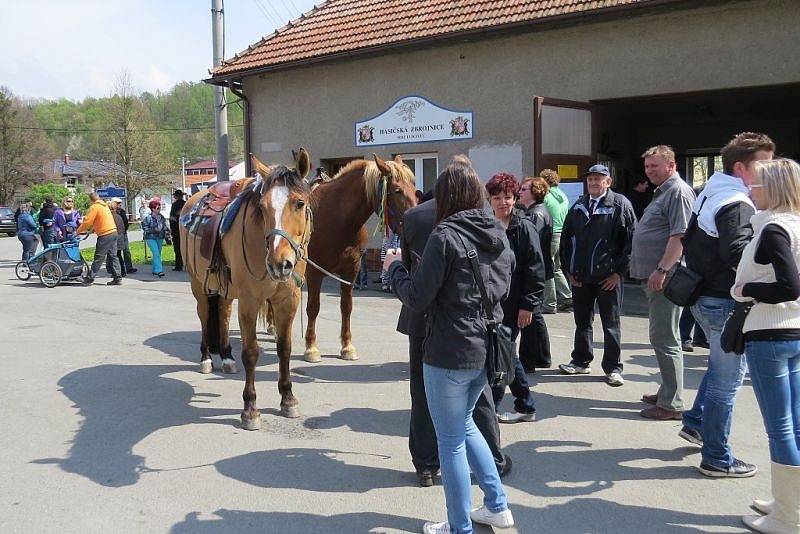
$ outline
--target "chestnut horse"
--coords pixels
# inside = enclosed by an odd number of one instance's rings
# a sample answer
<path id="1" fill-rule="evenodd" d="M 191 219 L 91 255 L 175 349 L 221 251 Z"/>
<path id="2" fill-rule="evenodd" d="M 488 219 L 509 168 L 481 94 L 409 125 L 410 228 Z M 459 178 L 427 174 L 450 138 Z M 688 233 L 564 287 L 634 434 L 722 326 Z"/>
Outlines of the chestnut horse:
<path id="1" fill-rule="evenodd" d="M 240 195 L 241 203 L 232 225 L 221 240 L 221 251 L 229 276 L 224 277 L 217 294 L 209 296 L 206 291 L 209 262 L 199 254 L 200 240 L 187 232 L 184 226 L 180 227 L 182 252 L 191 280 L 191 288 L 197 302 L 197 312 L 202 325 L 201 372 L 212 372 L 211 351 L 222 355 L 223 372 L 236 372 L 228 332 L 232 301 L 238 299 L 238 316 L 242 342 L 242 361 L 245 367 L 244 408 L 241 417 L 243 428 L 253 430 L 260 428 L 260 412 L 256 406 L 255 369 L 259 355 L 256 327 L 258 316 L 265 316 L 267 302 L 274 311 L 279 372 L 278 389 L 281 395 L 281 414 L 287 417 L 299 417 L 298 402 L 293 394 L 289 368 L 291 352 L 291 328 L 300 300 L 300 287 L 305 268 L 304 256 L 312 228 L 308 206 L 310 191 L 304 179 L 310 169 L 310 160 L 306 151 L 301 149 L 296 160 L 296 168 L 274 167 L 260 180 L 251 180 Z M 182 211 L 182 217 L 190 212 L 203 195 L 202 191 L 190 197 Z"/>
<path id="2" fill-rule="evenodd" d="M 324 269 L 353 284 L 359 268 L 360 255 L 368 240 L 368 233 L 364 225 L 373 213 L 382 218 L 395 233 L 400 231 L 403 212 L 416 205 L 414 175 L 398 156 L 394 161 L 385 161 L 373 154 L 374 161 L 356 160 L 344 167 L 332 180 L 320 184 L 312 190 L 311 200 L 315 229 L 309 244 L 309 258 Z M 306 273 L 308 292 L 305 362 L 319 362 L 321 357 L 316 342 L 315 323 L 319 312 L 321 284 L 326 275 L 313 266 L 308 266 Z M 347 360 L 359 359 L 352 343 L 350 320 L 352 309 L 352 285 L 340 283 L 341 339 L 340 358 Z"/>

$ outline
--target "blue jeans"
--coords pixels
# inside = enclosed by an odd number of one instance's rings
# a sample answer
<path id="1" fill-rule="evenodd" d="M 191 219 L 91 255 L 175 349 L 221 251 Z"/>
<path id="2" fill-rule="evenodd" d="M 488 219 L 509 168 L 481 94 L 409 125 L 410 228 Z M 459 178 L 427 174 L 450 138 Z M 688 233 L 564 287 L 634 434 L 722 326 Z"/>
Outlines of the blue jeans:
<path id="1" fill-rule="evenodd" d="M 161 259 L 161 252 L 163 245 L 163 239 L 146 239 L 146 243 L 151 252 L 153 257 L 152 262 L 152 274 L 158 274 L 163 272 L 163 267 Z"/>
<path id="2" fill-rule="evenodd" d="M 800 466 L 800 339 L 790 341 L 748 341 L 745 347 L 754 390 L 762 415 L 769 439 L 770 455 L 773 462 L 785 465 Z"/>
<path id="3" fill-rule="evenodd" d="M 702 457 L 704 462 L 716 467 L 725 469 L 731 466 L 735 459 L 728 441 L 730 433 L 735 399 L 748 368 L 744 355 L 723 352 L 720 345 L 721 332 L 727 317 L 734 307 L 734 301 L 730 299 L 702 296 L 691 310 L 698 324 L 706 335 L 710 349 L 708 368 L 698 389 L 694 404 L 691 410 L 684 413 L 683 422 L 685 426 L 701 432 L 703 438 Z"/>
<path id="4" fill-rule="evenodd" d="M 423 363 L 424 384 L 429 410 L 437 436 L 440 466 L 445 494 L 448 520 L 453 534 L 466 534 L 474 532 L 469 515 L 471 508 L 471 488 L 470 469 L 484 493 L 484 504 L 492 513 L 507 509 L 507 501 L 490 448 L 474 423 L 472 415 L 475 404 L 487 382 L 484 368 L 472 370 L 456 370 L 440 368 Z"/>

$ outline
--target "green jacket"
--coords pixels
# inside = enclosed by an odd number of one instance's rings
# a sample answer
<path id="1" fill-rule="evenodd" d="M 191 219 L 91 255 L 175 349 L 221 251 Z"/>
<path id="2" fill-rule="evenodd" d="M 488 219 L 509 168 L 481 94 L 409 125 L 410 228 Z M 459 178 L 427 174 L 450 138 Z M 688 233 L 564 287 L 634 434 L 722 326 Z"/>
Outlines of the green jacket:
<path id="1" fill-rule="evenodd" d="M 569 209 L 569 200 L 565 193 L 557 186 L 550 188 L 548 193 L 544 199 L 544 203 L 551 215 L 553 223 L 553 233 L 561 233 L 562 231 L 564 220 Z"/>

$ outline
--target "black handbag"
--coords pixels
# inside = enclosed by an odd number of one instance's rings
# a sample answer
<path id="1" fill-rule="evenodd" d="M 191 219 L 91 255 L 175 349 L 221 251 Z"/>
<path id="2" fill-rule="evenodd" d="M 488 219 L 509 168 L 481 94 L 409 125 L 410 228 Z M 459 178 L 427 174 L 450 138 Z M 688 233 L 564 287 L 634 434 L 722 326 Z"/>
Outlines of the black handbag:
<path id="1" fill-rule="evenodd" d="M 734 309 L 730 314 L 726 320 L 723 327 L 720 340 L 721 347 L 724 352 L 733 353 L 740 355 L 744 353 L 745 349 L 745 337 L 743 331 L 745 321 L 754 304 L 753 302 L 736 302 Z"/>
<path id="2" fill-rule="evenodd" d="M 476 249 L 468 247 L 462 236 L 458 234 L 465 248 L 473 273 L 476 284 L 480 290 L 483 312 L 485 317 L 487 342 L 486 367 L 487 380 L 490 387 L 505 387 L 513 381 L 515 375 L 516 343 L 512 334 L 512 329 L 494 320 L 492 309 L 479 268 Z"/>
<path id="3" fill-rule="evenodd" d="M 671 277 L 666 283 L 663 290 L 665 297 L 676 305 L 683 307 L 693 305 L 699 297 L 703 276 L 681 263 L 679 263 Z M 685 234 L 683 240 L 685 252 L 686 245 L 696 231 L 698 226 L 697 219 L 707 199 L 706 196 L 701 204 L 697 214 L 693 214 L 690 220 Z"/>

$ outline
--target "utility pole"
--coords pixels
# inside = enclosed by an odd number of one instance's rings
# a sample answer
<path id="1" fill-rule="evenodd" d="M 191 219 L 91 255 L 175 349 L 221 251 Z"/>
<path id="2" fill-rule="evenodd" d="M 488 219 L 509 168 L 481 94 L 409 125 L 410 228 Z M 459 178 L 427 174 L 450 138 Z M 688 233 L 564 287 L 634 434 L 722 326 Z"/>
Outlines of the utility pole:
<path id="1" fill-rule="evenodd" d="M 228 146 L 227 108 L 226 106 L 224 88 L 220 86 L 215 86 L 215 133 L 217 141 L 217 182 L 229 181 Z M 212 27 L 213 61 L 214 68 L 219 67 L 224 59 L 224 17 L 223 0 L 212 0 Z"/>
<path id="2" fill-rule="evenodd" d="M 185 168 L 186 158 L 182 156 L 181 155 L 182 173 L 182 185 L 181 189 L 186 195 L 186 173 Z"/>

